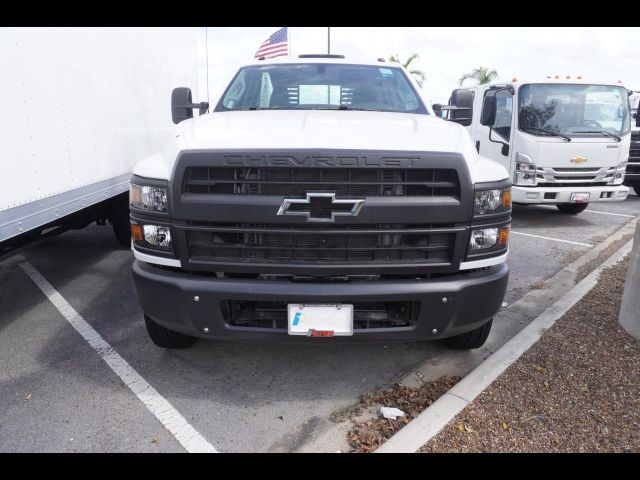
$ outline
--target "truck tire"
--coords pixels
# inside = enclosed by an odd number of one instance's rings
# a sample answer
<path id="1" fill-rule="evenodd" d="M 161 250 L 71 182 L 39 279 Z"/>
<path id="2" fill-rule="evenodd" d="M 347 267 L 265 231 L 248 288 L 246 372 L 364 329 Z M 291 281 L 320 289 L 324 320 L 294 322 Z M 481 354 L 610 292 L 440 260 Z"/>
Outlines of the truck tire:
<path id="1" fill-rule="evenodd" d="M 195 342 L 196 338 L 177 332 L 165 328 L 155 322 L 146 315 L 144 317 L 147 331 L 149 336 L 155 345 L 159 347 L 172 349 L 177 348 L 187 348 L 192 346 Z"/>
<path id="2" fill-rule="evenodd" d="M 445 346 L 452 349 L 475 349 L 481 347 L 487 339 L 491 329 L 493 319 L 491 319 L 480 327 L 469 332 L 448 338 L 444 339 Z"/>
<path id="3" fill-rule="evenodd" d="M 580 213 L 586 209 L 589 203 L 574 204 L 568 203 L 560 203 L 555 205 L 562 213 L 575 215 Z"/>
<path id="4" fill-rule="evenodd" d="M 126 247 L 131 247 L 131 230 L 129 209 L 128 194 L 112 199 L 109 211 L 109 219 L 112 225 L 115 237 L 120 244 Z"/>
<path id="5" fill-rule="evenodd" d="M 640 196 L 640 182 L 634 182 L 632 185 L 633 188 L 636 194 L 636 195 Z"/>

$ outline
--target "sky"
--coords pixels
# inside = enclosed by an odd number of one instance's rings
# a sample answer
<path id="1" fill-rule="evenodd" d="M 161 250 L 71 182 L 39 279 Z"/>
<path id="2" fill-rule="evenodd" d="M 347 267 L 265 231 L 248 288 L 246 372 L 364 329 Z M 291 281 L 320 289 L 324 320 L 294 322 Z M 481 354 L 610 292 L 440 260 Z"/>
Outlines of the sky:
<path id="1" fill-rule="evenodd" d="M 423 91 L 433 103 L 447 103 L 451 91 L 457 87 L 460 76 L 479 66 L 497 69 L 499 80 L 509 81 L 514 77 L 520 79 L 543 79 L 550 75 L 573 76 L 581 75 L 585 80 L 616 82 L 620 79 L 628 89 L 640 90 L 640 27 L 380 27 L 331 27 L 331 53 L 342 54 L 349 58 L 370 60 L 397 54 L 403 59 L 416 52 L 420 57 L 414 65 L 426 74 Z M 207 27 L 210 95 L 224 86 L 227 77 L 235 72 L 238 65 L 253 61 L 255 52 L 264 40 L 281 27 Z M 303 53 L 327 53 L 327 27 L 289 27 L 291 56 Z"/>

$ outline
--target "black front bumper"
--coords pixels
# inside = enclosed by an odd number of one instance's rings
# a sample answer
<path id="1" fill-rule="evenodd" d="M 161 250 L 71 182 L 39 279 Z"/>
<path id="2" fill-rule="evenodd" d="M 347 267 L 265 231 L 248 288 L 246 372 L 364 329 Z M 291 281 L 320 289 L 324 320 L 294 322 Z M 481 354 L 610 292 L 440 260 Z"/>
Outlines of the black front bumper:
<path id="1" fill-rule="evenodd" d="M 418 320 L 410 327 L 355 329 L 352 337 L 334 337 L 329 341 L 407 341 L 445 338 L 476 329 L 490 319 L 500 309 L 506 290 L 509 272 L 506 263 L 476 271 L 459 273 L 430 279 L 407 280 L 354 281 L 347 283 L 301 283 L 284 280 L 253 280 L 223 279 L 180 272 L 158 267 L 136 260 L 132 267 L 134 283 L 142 309 L 147 316 L 166 328 L 201 338 L 222 339 L 248 339 L 268 341 L 318 342 L 317 338 L 289 336 L 286 329 L 229 326 L 223 314 L 222 303 L 228 300 L 265 301 L 281 301 L 295 303 L 348 303 L 374 301 L 379 302 L 409 301 L 420 303 Z"/>

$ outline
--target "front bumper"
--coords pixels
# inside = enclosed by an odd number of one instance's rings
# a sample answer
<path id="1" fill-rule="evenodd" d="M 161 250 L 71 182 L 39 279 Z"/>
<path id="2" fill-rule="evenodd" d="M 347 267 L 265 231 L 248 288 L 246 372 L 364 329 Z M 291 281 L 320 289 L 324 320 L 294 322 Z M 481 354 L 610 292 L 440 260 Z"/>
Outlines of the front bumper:
<path id="1" fill-rule="evenodd" d="M 592 186 L 586 187 L 582 186 L 568 187 L 523 187 L 514 185 L 512 188 L 512 202 L 522 204 L 546 204 L 571 203 L 571 193 L 581 193 L 590 192 L 590 198 L 589 203 L 594 202 L 612 202 L 625 200 L 628 194 L 629 188 L 623 185 L 599 186 Z"/>
<path id="2" fill-rule="evenodd" d="M 170 270 L 135 260 L 132 267 L 134 284 L 144 314 L 166 328 L 197 337 L 215 339 L 247 339 L 272 341 L 317 342 L 317 338 L 289 336 L 286 329 L 243 327 L 229 325 L 223 315 L 222 302 L 228 300 L 255 301 L 282 301 L 294 303 L 347 303 L 372 301 L 381 302 L 410 301 L 420 303 L 419 314 L 415 324 L 407 327 L 366 329 L 355 329 L 352 337 L 332 337 L 332 342 L 387 341 L 399 340 L 404 341 L 446 338 L 476 329 L 490 319 L 500 309 L 506 290 L 509 272 L 506 263 L 480 270 L 460 273 L 431 279 L 407 280 L 354 281 L 347 283 L 299 283 L 286 280 L 256 280 L 222 279 Z"/>

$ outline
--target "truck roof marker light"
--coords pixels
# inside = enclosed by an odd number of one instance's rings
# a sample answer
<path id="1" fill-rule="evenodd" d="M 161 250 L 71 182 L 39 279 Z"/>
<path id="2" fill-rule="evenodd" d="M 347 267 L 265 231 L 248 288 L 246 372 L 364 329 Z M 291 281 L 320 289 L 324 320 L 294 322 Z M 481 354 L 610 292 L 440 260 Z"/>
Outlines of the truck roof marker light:
<path id="1" fill-rule="evenodd" d="M 582 76 L 580 75 L 579 74 L 576 78 L 580 80 L 582 79 Z"/>
<path id="2" fill-rule="evenodd" d="M 512 80 L 512 82 L 517 82 L 517 78 L 515 77 L 513 77 Z"/>
<path id="3" fill-rule="evenodd" d="M 566 79 L 571 79 L 571 76 L 570 75 L 566 75 Z"/>
<path id="4" fill-rule="evenodd" d="M 555 75 L 554 79 L 559 79 L 560 78 L 559 75 Z"/>

